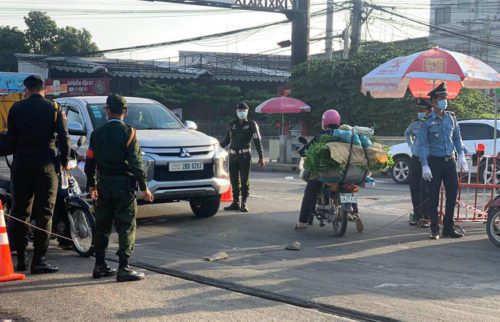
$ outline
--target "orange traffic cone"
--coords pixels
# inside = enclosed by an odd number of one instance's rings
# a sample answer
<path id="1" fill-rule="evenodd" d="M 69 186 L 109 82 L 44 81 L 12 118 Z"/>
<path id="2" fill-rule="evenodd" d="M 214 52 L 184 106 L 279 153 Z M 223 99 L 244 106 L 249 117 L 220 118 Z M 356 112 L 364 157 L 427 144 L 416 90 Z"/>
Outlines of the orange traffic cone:
<path id="1" fill-rule="evenodd" d="M 6 225 L 3 208 L 1 201 L 0 202 L 0 282 L 10 281 L 17 280 L 24 280 L 26 275 L 14 273 L 11 254 L 10 249 L 8 238 Z"/>
<path id="2" fill-rule="evenodd" d="M 221 195 L 221 202 L 233 202 L 232 189 L 232 187 L 230 183 L 228 190 Z"/>

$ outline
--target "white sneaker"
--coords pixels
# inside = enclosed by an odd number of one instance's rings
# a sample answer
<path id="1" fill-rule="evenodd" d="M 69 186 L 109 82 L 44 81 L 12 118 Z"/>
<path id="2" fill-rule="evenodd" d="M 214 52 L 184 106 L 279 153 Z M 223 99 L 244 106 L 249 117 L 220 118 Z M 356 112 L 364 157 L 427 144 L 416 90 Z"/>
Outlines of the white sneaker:
<path id="1" fill-rule="evenodd" d="M 297 230 L 299 230 L 304 229 L 308 227 L 308 224 L 306 223 L 299 222 L 295 225 L 294 229 Z"/>

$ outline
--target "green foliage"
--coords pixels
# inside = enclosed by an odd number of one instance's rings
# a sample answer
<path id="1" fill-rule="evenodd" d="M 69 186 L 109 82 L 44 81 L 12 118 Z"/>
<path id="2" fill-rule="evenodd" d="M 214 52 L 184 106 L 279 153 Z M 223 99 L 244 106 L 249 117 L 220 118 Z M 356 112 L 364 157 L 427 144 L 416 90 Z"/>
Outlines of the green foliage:
<path id="1" fill-rule="evenodd" d="M 310 172 L 313 177 L 318 177 L 322 172 L 326 172 L 330 170 L 340 170 L 340 165 L 331 158 L 330 154 L 330 150 L 325 143 L 312 143 L 306 152 L 306 156 L 304 164 L 304 168 Z"/>
<path id="2" fill-rule="evenodd" d="M 17 71 L 17 60 L 14 55 L 17 53 L 25 53 L 66 56 L 67 55 L 75 55 L 98 50 L 97 45 L 93 42 L 90 32 L 85 29 L 77 29 L 73 27 L 58 28 L 56 22 L 49 17 L 45 12 L 35 11 L 30 11 L 24 20 L 28 28 L 24 32 L 15 27 L 5 26 L 0 26 L 0 37 L 1 41 L 0 52 L 0 71 Z"/>
<path id="3" fill-rule="evenodd" d="M 376 135 L 401 135 L 411 120 L 416 117 L 416 110 L 412 108 L 415 100 L 411 97 L 406 97 L 402 99 L 375 99 L 363 96 L 360 91 L 362 77 L 381 64 L 393 58 L 428 49 L 430 46 L 408 47 L 396 47 L 391 44 L 378 51 L 365 51 L 350 59 L 340 60 L 317 60 L 309 61 L 294 68 L 290 82 L 294 96 L 308 103 L 312 108 L 312 113 L 302 114 L 296 117 L 304 119 L 309 126 L 319 131 L 321 116 L 324 111 L 331 108 L 338 110 L 342 117 L 342 123 L 361 126 L 374 127 Z M 483 117 L 492 110 L 491 104 L 479 92 L 465 90 L 459 99 L 450 103 L 452 110 L 456 107 L 460 118 Z"/>
<path id="4" fill-rule="evenodd" d="M 92 37 L 89 31 L 85 29 L 80 30 L 73 27 L 67 26 L 67 27 L 58 29 L 57 36 L 57 46 L 54 54 L 63 56 L 68 55 L 77 55 L 86 52 L 90 52 L 97 51 L 98 49 L 97 45 L 92 41 Z"/>
<path id="5" fill-rule="evenodd" d="M 237 103 L 243 100 L 252 108 L 271 97 L 272 93 L 268 91 L 251 89 L 244 93 L 240 87 L 235 85 L 221 85 L 196 82 L 172 84 L 160 84 L 155 81 L 141 81 L 134 95 L 153 99 L 158 101 L 170 108 L 183 108 L 186 117 L 198 119 L 217 120 L 232 119 L 235 115 L 235 107 Z"/>
<path id="6" fill-rule="evenodd" d="M 24 17 L 24 21 L 28 28 L 25 33 L 26 41 L 31 53 L 38 54 L 50 54 L 56 51 L 56 43 L 58 31 L 56 22 L 49 17 L 45 12 L 37 11 L 30 11 L 27 17 Z"/>
<path id="7" fill-rule="evenodd" d="M 479 91 L 475 90 L 467 89 L 462 89 L 460 96 L 456 99 L 449 102 L 449 109 L 455 112 L 458 119 L 462 119 L 483 118 L 489 119 L 494 118 L 494 105 L 493 100 L 483 93 Z"/>
<path id="8" fill-rule="evenodd" d="M 8 71 L 13 72 L 17 71 L 17 60 L 14 54 L 17 53 L 23 53 L 28 51 L 25 41 L 23 32 L 15 27 L 5 26 L 0 26 L 0 37 L 1 41 L 0 52 L 0 71 Z"/>

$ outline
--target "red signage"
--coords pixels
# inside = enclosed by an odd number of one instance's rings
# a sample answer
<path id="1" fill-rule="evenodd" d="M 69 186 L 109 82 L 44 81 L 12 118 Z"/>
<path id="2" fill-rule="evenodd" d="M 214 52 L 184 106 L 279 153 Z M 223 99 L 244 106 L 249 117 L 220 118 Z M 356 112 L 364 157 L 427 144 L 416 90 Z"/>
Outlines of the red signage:
<path id="1" fill-rule="evenodd" d="M 57 97 L 78 96 L 98 96 L 107 95 L 109 92 L 109 85 L 110 79 L 106 78 L 75 78 L 73 79 L 48 79 L 46 82 L 46 95 L 59 96 Z"/>

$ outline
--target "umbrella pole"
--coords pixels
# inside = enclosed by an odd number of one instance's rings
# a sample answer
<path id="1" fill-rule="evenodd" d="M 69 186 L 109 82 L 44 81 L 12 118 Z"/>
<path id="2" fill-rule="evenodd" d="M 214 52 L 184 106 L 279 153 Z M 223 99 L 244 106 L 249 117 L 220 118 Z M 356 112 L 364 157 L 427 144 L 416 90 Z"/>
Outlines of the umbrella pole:
<path id="1" fill-rule="evenodd" d="M 281 123 L 281 135 L 284 135 L 284 113 L 281 113 L 282 118 Z"/>

